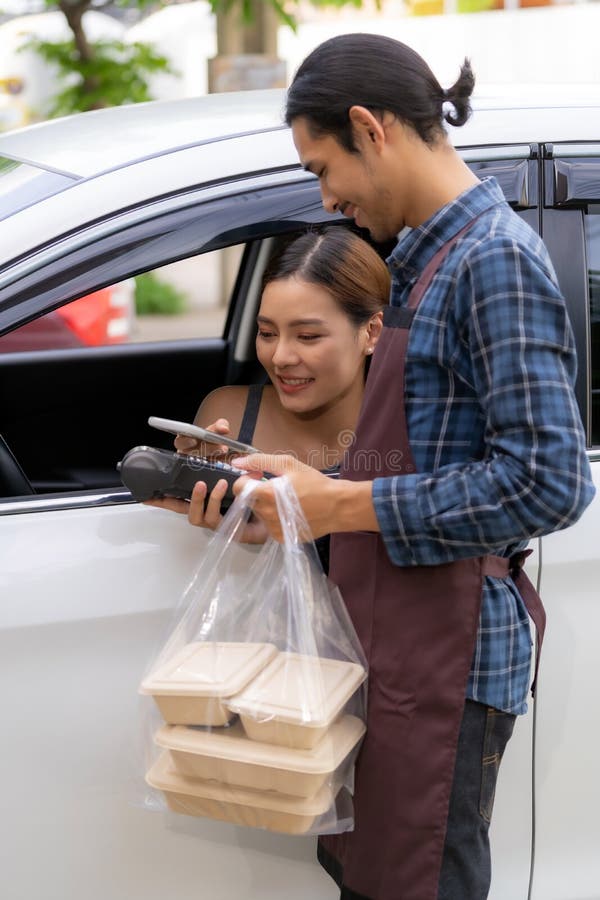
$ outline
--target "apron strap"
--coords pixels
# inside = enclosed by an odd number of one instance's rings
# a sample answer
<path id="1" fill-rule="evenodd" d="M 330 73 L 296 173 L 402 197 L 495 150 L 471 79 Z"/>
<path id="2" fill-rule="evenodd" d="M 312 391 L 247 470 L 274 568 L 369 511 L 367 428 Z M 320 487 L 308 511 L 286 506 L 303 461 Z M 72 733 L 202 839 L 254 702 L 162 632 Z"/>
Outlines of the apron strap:
<path id="1" fill-rule="evenodd" d="M 475 223 L 481 214 L 479 214 L 462 227 L 455 235 L 442 245 L 426 265 L 411 291 L 406 306 L 407 309 L 416 309 L 443 261 L 454 245 Z"/>
<path id="2" fill-rule="evenodd" d="M 482 574 L 493 577 L 504 578 L 511 576 L 523 600 L 536 629 L 536 649 L 534 671 L 534 676 L 530 692 L 535 696 L 538 675 L 540 656 L 546 621 L 546 614 L 540 598 L 534 586 L 523 569 L 525 561 L 533 551 L 529 549 L 514 554 L 509 558 L 492 555 L 484 556 L 482 562 Z"/>

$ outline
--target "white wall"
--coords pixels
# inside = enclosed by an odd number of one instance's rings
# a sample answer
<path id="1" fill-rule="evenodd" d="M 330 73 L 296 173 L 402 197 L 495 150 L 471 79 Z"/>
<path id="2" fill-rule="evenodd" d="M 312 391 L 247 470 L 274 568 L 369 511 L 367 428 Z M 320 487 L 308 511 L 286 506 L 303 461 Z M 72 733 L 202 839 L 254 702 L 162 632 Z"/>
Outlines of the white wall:
<path id="1" fill-rule="evenodd" d="M 285 28 L 280 31 L 280 55 L 288 61 L 290 77 L 307 53 L 321 42 L 339 32 L 362 31 L 385 34 L 407 43 L 424 57 L 445 87 L 454 81 L 463 58 L 469 56 L 479 82 L 508 83 L 572 83 L 589 81 L 595 83 L 600 93 L 600 54 L 598 46 L 600 31 L 600 3 L 580 3 L 575 5 L 533 8 L 510 11 L 493 11 L 474 14 L 419 17 L 377 17 L 357 19 L 353 25 L 347 16 L 340 20 L 341 30 L 336 20 L 300 26 L 297 37 Z"/>
<path id="2" fill-rule="evenodd" d="M 442 16 L 413 17 L 396 13 L 392 15 L 352 15 L 350 10 L 328 15 L 318 22 L 301 23 L 296 34 L 286 27 L 281 27 L 279 33 L 279 56 L 287 61 L 289 80 L 304 57 L 322 41 L 338 33 L 353 31 L 367 31 L 389 35 L 407 43 L 424 56 L 442 83 L 449 85 L 455 80 L 463 57 L 470 57 L 479 83 L 563 83 L 592 82 L 600 86 L 600 54 L 597 49 L 600 32 L 600 3 L 589 2 L 559 6 L 488 12 L 467 15 L 449 14 Z M 181 79 L 159 75 L 152 83 L 156 96 L 163 98 L 201 94 L 206 92 L 206 60 L 217 52 L 214 25 L 206 0 L 196 0 L 190 3 L 167 7 L 129 29 L 128 39 L 153 41 L 181 72 Z"/>
<path id="3" fill-rule="evenodd" d="M 296 35 L 284 26 L 279 31 L 279 55 L 288 63 L 288 80 L 306 55 L 322 41 L 338 33 L 352 31 L 367 31 L 386 34 L 408 43 L 425 57 L 442 83 L 447 86 L 455 80 L 463 57 L 470 56 L 479 83 L 562 83 L 593 82 L 600 87 L 600 55 L 597 44 L 600 31 L 600 2 L 461 15 L 413 17 L 397 14 L 352 17 L 349 11 L 300 25 Z M 151 42 L 171 60 L 179 76 L 155 75 L 151 80 L 152 93 L 158 100 L 206 93 L 206 60 L 216 53 L 215 25 L 206 0 L 195 1 L 163 8 L 126 30 L 126 39 Z M 43 107 L 51 83 L 46 65 L 29 53 L 17 53 L 17 48 L 28 30 L 47 37 L 66 32 L 61 13 L 53 12 L 11 20 L 0 27 L 0 77 L 21 76 L 26 80 L 26 90 L 17 100 L 31 107 Z M 97 12 L 87 12 L 85 21 L 92 35 L 122 35 L 124 26 Z"/>
<path id="4" fill-rule="evenodd" d="M 150 77 L 149 82 L 152 94 L 158 99 L 168 99 L 184 96 L 196 96 L 207 92 L 207 59 L 216 55 L 216 29 L 209 5 L 205 0 L 195 0 L 193 2 L 164 7 L 128 29 L 126 39 L 130 41 L 139 41 L 152 44 L 171 61 L 173 69 L 178 70 L 179 76 L 160 74 Z"/>

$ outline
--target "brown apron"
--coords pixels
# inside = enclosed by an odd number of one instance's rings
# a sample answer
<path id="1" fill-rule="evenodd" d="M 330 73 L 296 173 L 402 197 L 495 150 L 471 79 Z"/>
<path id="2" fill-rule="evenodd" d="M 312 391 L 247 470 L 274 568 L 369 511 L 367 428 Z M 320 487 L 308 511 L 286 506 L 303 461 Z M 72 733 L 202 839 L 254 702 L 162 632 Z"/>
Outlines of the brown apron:
<path id="1" fill-rule="evenodd" d="M 513 576 L 537 630 L 538 652 L 546 618 L 537 593 L 521 568 L 526 552 L 509 560 L 497 556 L 463 559 L 436 566 L 399 567 L 391 563 L 380 534 L 356 531 L 332 536 L 330 577 L 339 586 L 369 662 L 367 733 L 357 762 L 354 794 L 355 831 L 320 838 L 319 859 L 345 889 L 372 900 L 436 900 L 458 738 L 479 619 L 484 575 Z M 445 256 L 472 221 L 437 252 L 414 285 L 406 308 L 388 307 L 384 312 L 384 327 L 371 365 L 355 441 L 342 470 L 342 477 L 357 480 L 416 472 L 408 437 L 404 401 L 404 373 L 410 325 L 416 308 Z"/>

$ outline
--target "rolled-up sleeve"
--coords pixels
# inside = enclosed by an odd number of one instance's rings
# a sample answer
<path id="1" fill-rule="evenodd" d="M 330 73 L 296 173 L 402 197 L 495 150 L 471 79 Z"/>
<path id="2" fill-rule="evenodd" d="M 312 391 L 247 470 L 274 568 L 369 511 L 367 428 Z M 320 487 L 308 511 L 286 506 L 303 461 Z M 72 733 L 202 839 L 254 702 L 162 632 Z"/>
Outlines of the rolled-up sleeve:
<path id="1" fill-rule="evenodd" d="M 476 245 L 463 261 L 456 280 L 453 317 L 459 340 L 456 354 L 461 356 L 462 378 L 468 366 L 470 387 L 480 406 L 484 426 L 482 459 L 443 463 L 435 471 L 375 479 L 372 498 L 390 560 L 400 566 L 431 565 L 500 550 L 508 545 L 565 528 L 578 519 L 595 494 L 573 387 L 576 369 L 574 341 L 565 305 L 553 277 L 549 259 L 540 259 L 506 236 Z"/>

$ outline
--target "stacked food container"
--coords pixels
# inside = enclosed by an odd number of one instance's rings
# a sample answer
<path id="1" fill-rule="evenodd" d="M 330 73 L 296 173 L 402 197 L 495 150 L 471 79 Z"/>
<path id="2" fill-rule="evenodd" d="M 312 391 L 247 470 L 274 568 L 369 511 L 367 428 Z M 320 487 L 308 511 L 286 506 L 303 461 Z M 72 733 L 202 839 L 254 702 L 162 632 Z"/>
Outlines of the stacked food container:
<path id="1" fill-rule="evenodd" d="M 153 737 L 162 752 L 146 776 L 147 783 L 164 794 L 168 807 L 178 813 L 206 817 L 293 834 L 304 834 L 317 828 L 336 801 L 336 795 L 346 780 L 365 728 L 363 720 L 345 711 L 367 676 L 364 667 L 352 662 L 280 651 L 271 643 L 191 642 L 158 666 L 142 683 L 140 692 L 152 696 L 165 722 Z"/>

